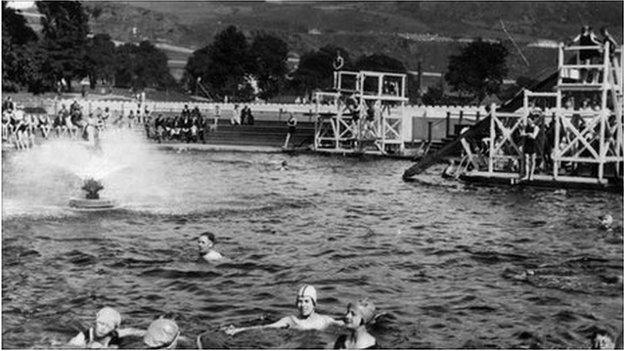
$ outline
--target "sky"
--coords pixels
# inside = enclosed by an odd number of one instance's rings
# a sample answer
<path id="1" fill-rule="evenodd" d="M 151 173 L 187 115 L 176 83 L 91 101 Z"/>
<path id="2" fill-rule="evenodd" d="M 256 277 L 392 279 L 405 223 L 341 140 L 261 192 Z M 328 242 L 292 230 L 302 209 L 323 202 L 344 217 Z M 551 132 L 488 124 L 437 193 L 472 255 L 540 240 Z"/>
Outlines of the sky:
<path id="1" fill-rule="evenodd" d="M 25 9 L 34 6 L 34 1 L 9 1 L 7 5 L 9 7 L 16 9 Z"/>

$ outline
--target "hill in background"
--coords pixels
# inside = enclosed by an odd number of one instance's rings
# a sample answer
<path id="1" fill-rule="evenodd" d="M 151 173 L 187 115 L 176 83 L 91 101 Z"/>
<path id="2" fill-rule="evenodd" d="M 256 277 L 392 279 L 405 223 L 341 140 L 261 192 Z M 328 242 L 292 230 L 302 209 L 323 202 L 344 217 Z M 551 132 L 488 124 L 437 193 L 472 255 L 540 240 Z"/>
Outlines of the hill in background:
<path id="1" fill-rule="evenodd" d="M 122 2 L 84 2 L 91 18 L 90 25 L 93 33 L 106 32 L 119 41 L 147 39 L 153 42 L 185 47 L 194 50 L 209 44 L 216 33 L 231 25 L 235 25 L 250 35 L 259 31 L 271 33 L 287 42 L 291 50 L 299 54 L 330 44 L 344 47 L 353 58 L 363 54 L 383 53 L 403 61 L 410 70 L 415 70 L 421 60 L 425 71 L 445 72 L 449 55 L 455 53 L 469 40 L 477 38 L 509 40 L 509 36 L 503 31 L 503 24 L 529 61 L 528 67 L 514 46 L 509 42 L 510 79 L 522 76 L 538 78 L 556 69 L 556 50 L 532 45 L 540 40 L 552 43 L 567 40 L 578 33 L 582 24 L 592 25 L 596 30 L 607 24 L 618 41 L 622 42 L 622 2 L 356 2 L 240 2 L 236 1 L 218 2 L 144 2 L 126 1 Z M 176 60 L 177 69 L 190 54 L 176 50 L 166 50 L 171 60 Z"/>

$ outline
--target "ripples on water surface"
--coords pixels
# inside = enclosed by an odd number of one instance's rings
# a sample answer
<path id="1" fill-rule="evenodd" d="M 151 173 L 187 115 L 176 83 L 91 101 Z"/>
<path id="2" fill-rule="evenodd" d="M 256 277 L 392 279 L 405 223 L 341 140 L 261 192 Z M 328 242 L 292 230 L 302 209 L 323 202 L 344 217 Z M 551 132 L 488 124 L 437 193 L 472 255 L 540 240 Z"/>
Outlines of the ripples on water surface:
<path id="1" fill-rule="evenodd" d="M 121 310 L 125 324 L 145 328 L 154 316 L 174 312 L 184 334 L 193 338 L 208 329 L 205 341 L 210 348 L 274 348 L 327 347 L 336 335 L 282 331 L 244 333 L 232 338 L 215 331 L 221 325 L 263 323 L 295 312 L 293 304 L 297 286 L 305 282 L 317 286 L 320 312 L 340 316 L 349 300 L 368 296 L 385 315 L 370 329 L 384 348 L 585 348 L 590 327 L 601 324 L 620 330 L 622 323 L 622 195 L 598 192 L 491 188 L 473 188 L 441 180 L 437 174 L 422 175 L 418 183 L 403 183 L 400 177 L 408 162 L 327 157 L 232 153 L 154 152 L 158 156 L 120 172 L 107 182 L 103 196 L 117 200 L 123 208 L 107 213 L 79 213 L 65 208 L 70 195 L 78 195 L 79 180 L 58 172 L 45 173 L 45 181 L 35 182 L 10 155 L 3 159 L 2 313 L 3 343 L 4 348 L 49 348 L 53 340 L 66 340 L 75 334 L 75 326 L 90 322 L 99 308 L 107 304 Z M 219 250 L 233 260 L 213 265 L 197 261 L 195 236 L 205 230 L 216 232 Z M 605 213 L 614 214 L 618 235 L 597 230 L 597 217 Z M 276 170 L 284 157 L 289 161 L 289 171 Z"/>

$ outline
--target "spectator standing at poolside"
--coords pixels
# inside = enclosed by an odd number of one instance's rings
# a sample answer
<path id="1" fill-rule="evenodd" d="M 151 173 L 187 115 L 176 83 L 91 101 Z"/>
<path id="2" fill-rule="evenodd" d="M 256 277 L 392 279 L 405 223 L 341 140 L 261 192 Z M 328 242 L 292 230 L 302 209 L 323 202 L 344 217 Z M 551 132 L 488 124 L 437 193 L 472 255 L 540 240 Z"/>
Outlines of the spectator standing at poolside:
<path id="1" fill-rule="evenodd" d="M 231 115 L 230 121 L 232 125 L 239 125 L 241 124 L 240 117 L 239 108 L 238 104 L 235 104 Z"/>
<path id="2" fill-rule="evenodd" d="M 132 110 L 130 110 L 127 116 L 127 124 L 129 129 L 132 129 L 135 118 L 134 111 Z"/>
<path id="3" fill-rule="evenodd" d="M 254 125 L 254 118 L 250 107 L 247 106 L 246 109 L 246 124 L 250 125 Z"/>
<path id="4" fill-rule="evenodd" d="M 180 133 L 181 141 L 189 142 L 191 136 L 191 132 L 192 122 L 190 116 L 190 111 L 188 114 L 183 112 L 181 117 L 180 126 Z"/>
<path id="5" fill-rule="evenodd" d="M 159 115 L 155 118 L 154 123 L 155 137 L 159 144 L 160 143 L 161 143 L 165 131 L 164 120 L 162 114 L 157 114 Z"/>
<path id="6" fill-rule="evenodd" d="M 296 131 L 297 120 L 296 119 L 292 113 L 290 113 L 290 116 L 286 123 L 288 127 L 288 131 L 287 134 L 283 148 L 288 148 L 288 146 L 290 139 L 295 136 L 294 135 Z"/>
<path id="7" fill-rule="evenodd" d="M 195 126 L 196 130 L 196 136 L 195 140 L 196 144 L 200 139 L 204 144 L 205 142 L 205 124 L 206 122 L 199 109 L 200 108 L 196 106 L 193 110 L 192 112 L 193 120 L 193 125 Z"/>
<path id="8" fill-rule="evenodd" d="M 15 111 L 15 105 L 13 101 L 12 100 L 11 96 L 8 96 L 5 100 L 2 105 L 2 111 L 7 111 L 12 112 L 14 109 Z"/>
<path id="9" fill-rule="evenodd" d="M 248 106 L 246 105 L 241 109 L 240 114 L 240 124 L 243 125 L 247 124 L 247 112 Z"/>
<path id="10" fill-rule="evenodd" d="M 181 113 L 182 118 L 183 117 L 188 116 L 190 117 L 191 113 L 189 108 L 187 104 L 185 104 L 183 109 Z"/>
<path id="11" fill-rule="evenodd" d="M 8 141 L 9 137 L 9 136 L 12 132 L 11 123 L 10 125 L 12 111 L 11 113 L 7 110 L 3 110 L 2 113 L 2 141 Z"/>
<path id="12" fill-rule="evenodd" d="M 532 118 L 527 118 L 527 123 L 523 131 L 522 135 L 524 138 L 523 152 L 524 158 L 525 172 L 525 176 L 520 180 L 532 180 L 535 169 L 536 156 L 537 148 L 537 144 L 536 139 L 539 132 L 539 128 L 535 124 Z"/>
<path id="13" fill-rule="evenodd" d="M 105 107 L 104 111 L 103 111 L 101 119 L 102 121 L 103 127 L 106 128 L 108 124 L 108 122 L 111 116 L 111 114 L 108 107 Z"/>

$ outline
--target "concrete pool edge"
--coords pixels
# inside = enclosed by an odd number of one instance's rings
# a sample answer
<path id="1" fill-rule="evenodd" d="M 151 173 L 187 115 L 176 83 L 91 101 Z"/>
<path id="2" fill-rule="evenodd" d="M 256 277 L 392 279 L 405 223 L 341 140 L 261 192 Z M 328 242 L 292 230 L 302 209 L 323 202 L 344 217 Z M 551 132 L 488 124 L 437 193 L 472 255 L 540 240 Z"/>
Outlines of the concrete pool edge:
<path id="1" fill-rule="evenodd" d="M 163 143 L 159 144 L 152 144 L 155 148 L 167 150 L 186 151 L 206 151 L 229 152 L 259 153 L 281 153 L 284 151 L 281 147 L 259 146 L 235 145 L 204 144 L 195 144 L 173 143 Z"/>
<path id="2" fill-rule="evenodd" d="M 315 151 L 309 147 L 291 148 L 287 148 L 272 146 L 239 145 L 223 144 L 205 144 L 167 143 L 152 144 L 153 147 L 164 150 L 185 151 L 227 152 L 256 153 L 267 153 L 271 154 L 278 153 L 282 153 L 294 155 L 299 155 L 304 154 L 330 156 L 363 158 L 376 159 L 381 158 L 399 160 L 417 161 L 421 158 L 410 155 L 384 154 L 345 153 L 341 152 L 328 152 L 324 150 Z"/>

